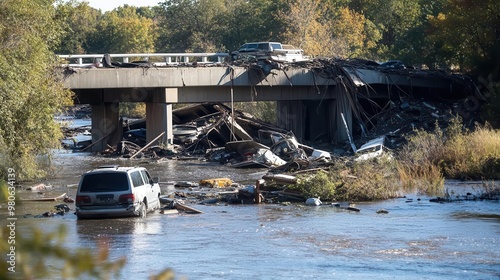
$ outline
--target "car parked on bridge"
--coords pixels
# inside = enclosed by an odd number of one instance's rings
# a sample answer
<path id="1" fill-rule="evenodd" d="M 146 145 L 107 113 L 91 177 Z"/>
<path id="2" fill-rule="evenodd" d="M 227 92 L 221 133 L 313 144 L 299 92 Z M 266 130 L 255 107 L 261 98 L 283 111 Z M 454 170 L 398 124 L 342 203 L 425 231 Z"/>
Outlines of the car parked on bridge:
<path id="1" fill-rule="evenodd" d="M 253 58 L 259 60 L 270 60 L 282 62 L 292 62 L 301 61 L 306 59 L 303 55 L 303 50 L 296 48 L 292 45 L 288 45 L 277 42 L 250 42 L 242 45 L 238 50 L 231 53 L 231 58 L 235 60 Z"/>
<path id="2" fill-rule="evenodd" d="M 76 214 L 79 219 L 86 218 L 101 218 L 131 216 L 146 217 L 147 213 L 160 208 L 160 202 L 159 197 L 161 193 L 157 178 L 152 178 L 147 170 L 142 167 L 131 167 L 103 166 L 88 172 L 82 175 L 77 191 L 75 203 L 76 207 Z"/>

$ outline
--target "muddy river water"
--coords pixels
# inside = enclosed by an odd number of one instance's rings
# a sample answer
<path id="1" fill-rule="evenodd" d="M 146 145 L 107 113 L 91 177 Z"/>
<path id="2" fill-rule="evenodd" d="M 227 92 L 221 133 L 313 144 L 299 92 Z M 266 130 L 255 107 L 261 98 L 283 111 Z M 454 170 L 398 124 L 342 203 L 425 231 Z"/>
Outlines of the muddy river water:
<path id="1" fill-rule="evenodd" d="M 134 218 L 78 221 L 73 214 L 48 218 L 36 218 L 25 214 L 39 214 L 52 209 L 56 202 L 24 202 L 17 211 L 20 230 L 28 231 L 30 227 L 36 226 L 50 233 L 61 224 L 67 228 L 66 247 L 70 250 L 82 247 L 97 249 L 99 239 L 109 246 L 112 261 L 125 256 L 127 261 L 118 279 L 144 279 L 167 268 L 173 268 L 177 279 L 419 279 L 500 279 L 500 203 L 496 201 L 469 201 L 441 204 L 429 202 L 429 197 L 408 193 L 413 202 L 404 198 L 357 204 L 360 212 L 341 211 L 329 205 L 310 207 L 295 204 L 287 206 L 266 204 L 256 205 L 194 205 L 205 214 L 182 214 L 164 215 L 154 212 L 145 219 Z M 162 181 L 196 181 L 207 178 L 226 177 L 243 184 L 254 184 L 266 171 L 261 169 L 236 169 L 212 163 L 168 160 L 161 162 L 148 162 L 140 160 L 110 159 L 97 158 L 85 153 L 58 152 L 54 157 L 55 169 L 46 183 L 56 187 L 43 195 L 58 195 L 65 192 L 74 197 L 79 177 L 83 172 L 103 164 L 138 165 L 145 166 Z M 464 193 L 478 186 L 475 182 L 447 181 L 445 186 L 458 193 Z M 39 194 L 19 190 L 19 195 L 24 198 L 35 197 Z M 378 209 L 387 209 L 389 214 L 376 214 Z M 61 264 L 52 263 L 54 270 Z"/>

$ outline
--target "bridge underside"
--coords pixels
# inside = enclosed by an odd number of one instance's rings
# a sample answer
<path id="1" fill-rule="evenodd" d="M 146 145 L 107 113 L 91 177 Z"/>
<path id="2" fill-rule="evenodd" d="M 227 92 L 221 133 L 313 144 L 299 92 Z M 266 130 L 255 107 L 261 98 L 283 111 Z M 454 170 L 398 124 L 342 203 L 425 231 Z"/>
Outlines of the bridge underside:
<path id="1" fill-rule="evenodd" d="M 154 139 L 163 132 L 166 132 L 158 139 L 159 143 L 173 143 L 172 126 L 172 104 L 181 103 L 231 102 L 231 98 L 235 102 L 262 101 L 277 101 L 278 126 L 293 132 L 300 141 L 321 140 L 327 142 L 345 141 L 347 137 L 340 115 L 341 111 L 347 118 L 348 125 L 351 126 L 351 109 L 345 95 L 339 92 L 340 87 L 308 87 L 304 86 L 290 87 L 277 86 L 273 87 L 239 87 L 167 88 L 137 89 L 99 89 L 75 90 L 75 97 L 76 103 L 92 105 L 92 133 L 93 151 L 100 151 L 116 144 L 121 140 L 122 134 L 120 119 L 118 107 L 120 102 L 144 102 L 146 106 L 146 139 L 148 143 Z"/>

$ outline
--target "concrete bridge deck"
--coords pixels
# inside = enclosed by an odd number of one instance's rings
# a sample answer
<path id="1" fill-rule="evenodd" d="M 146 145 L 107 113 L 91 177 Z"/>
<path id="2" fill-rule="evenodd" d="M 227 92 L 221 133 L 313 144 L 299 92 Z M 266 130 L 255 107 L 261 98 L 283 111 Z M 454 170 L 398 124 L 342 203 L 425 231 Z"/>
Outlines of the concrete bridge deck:
<path id="1" fill-rule="evenodd" d="M 124 102 L 153 102 L 176 103 L 223 102 L 231 102 L 231 90 L 233 94 L 233 101 L 238 102 L 248 101 L 299 100 L 330 99 L 336 98 L 332 95 L 319 90 L 313 86 L 334 86 L 336 82 L 315 75 L 312 70 L 299 68 L 286 70 L 275 70 L 266 77 L 260 68 L 250 69 L 242 67 L 215 67 L 127 68 L 121 68 L 73 69 L 71 73 L 65 77 L 65 85 L 77 94 L 77 102 L 84 103 L 111 102 L 115 101 Z"/>

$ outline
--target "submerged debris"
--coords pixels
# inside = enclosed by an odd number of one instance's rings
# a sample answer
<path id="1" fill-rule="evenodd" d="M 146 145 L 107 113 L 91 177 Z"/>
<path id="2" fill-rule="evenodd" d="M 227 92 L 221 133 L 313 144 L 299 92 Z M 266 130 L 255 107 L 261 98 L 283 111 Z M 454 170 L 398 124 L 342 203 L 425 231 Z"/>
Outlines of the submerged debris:
<path id="1" fill-rule="evenodd" d="M 315 206 L 319 206 L 323 204 L 320 199 L 319 197 L 317 198 L 308 198 L 305 203 L 306 205 Z"/>

